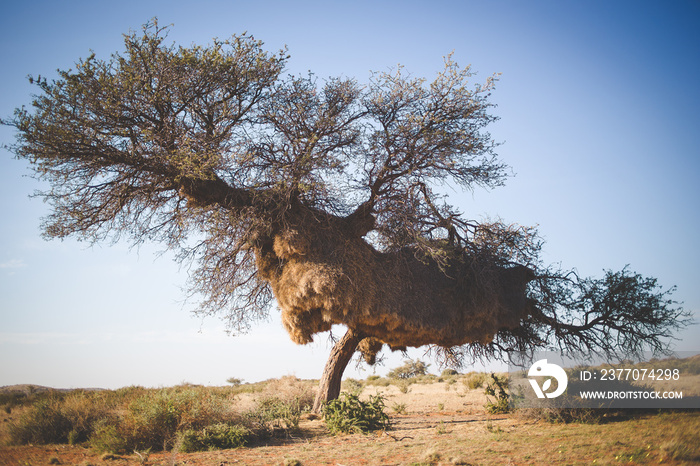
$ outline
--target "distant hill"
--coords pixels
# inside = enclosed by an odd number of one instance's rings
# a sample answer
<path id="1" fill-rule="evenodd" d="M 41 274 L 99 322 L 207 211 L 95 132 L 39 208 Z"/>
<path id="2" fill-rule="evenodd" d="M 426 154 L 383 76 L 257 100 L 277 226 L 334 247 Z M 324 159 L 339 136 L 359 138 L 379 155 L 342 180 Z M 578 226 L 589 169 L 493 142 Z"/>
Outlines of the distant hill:
<path id="1" fill-rule="evenodd" d="M 5 386 L 0 387 L 0 394 L 19 393 L 27 395 L 49 391 L 68 392 L 75 390 L 92 391 L 100 391 L 105 389 L 99 388 L 90 388 L 68 389 L 58 389 L 39 385 L 29 384 L 17 384 L 13 385 Z"/>

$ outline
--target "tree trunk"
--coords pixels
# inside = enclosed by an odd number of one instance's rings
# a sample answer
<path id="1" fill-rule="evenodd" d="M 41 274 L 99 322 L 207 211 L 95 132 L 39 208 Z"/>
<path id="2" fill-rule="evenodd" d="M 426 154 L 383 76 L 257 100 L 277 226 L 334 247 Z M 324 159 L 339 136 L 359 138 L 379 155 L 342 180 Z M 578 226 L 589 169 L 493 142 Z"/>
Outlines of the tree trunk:
<path id="1" fill-rule="evenodd" d="M 325 366 L 313 407 L 313 413 L 320 413 L 323 403 L 338 398 L 340 391 L 342 376 L 358 345 L 363 337 L 349 328 L 345 335 L 336 343 L 332 349 L 328 360 Z"/>

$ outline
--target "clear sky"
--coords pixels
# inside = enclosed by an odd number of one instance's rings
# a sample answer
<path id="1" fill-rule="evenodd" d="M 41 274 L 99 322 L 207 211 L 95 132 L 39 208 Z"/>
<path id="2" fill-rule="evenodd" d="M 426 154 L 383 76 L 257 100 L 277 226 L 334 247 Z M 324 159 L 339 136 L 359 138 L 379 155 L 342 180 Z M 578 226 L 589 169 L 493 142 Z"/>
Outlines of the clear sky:
<path id="1" fill-rule="evenodd" d="M 161 25 L 174 23 L 169 38 L 183 45 L 200 44 L 246 31 L 265 42 L 270 51 L 289 46 L 289 73 L 312 71 L 321 78 L 342 75 L 365 82 L 371 71 L 383 71 L 400 63 L 413 75 L 431 77 L 442 67 L 443 56 L 453 51 L 455 60 L 478 71 L 477 82 L 494 73 L 503 73 L 492 97 L 500 120 L 491 129 L 501 157 L 516 173 L 503 189 L 453 194 L 452 200 L 471 218 L 497 217 L 527 225 L 537 224 L 547 241 L 545 259 L 588 276 L 625 267 L 657 278 L 664 287 L 678 286 L 675 298 L 700 317 L 700 183 L 700 3 L 696 1 L 439 1 L 244 1 L 39 1 L 6 3 L 0 16 L 0 116 L 10 116 L 14 108 L 28 104 L 34 91 L 25 78 L 29 74 L 53 77 L 57 68 L 66 69 L 93 50 L 101 59 L 123 48 L 122 35 L 157 16 Z M 28 176 L 27 164 L 0 149 L 0 385 L 30 383 L 60 387 L 166 386 L 183 382 L 223 385 L 229 376 L 254 381 L 290 374 L 303 378 L 319 378 L 330 347 L 325 335 L 309 346 L 294 346 L 282 329 L 277 312 L 247 335 L 230 338 L 217 318 L 201 320 L 190 314 L 196 303 L 183 303 L 187 273 L 166 254 L 158 258 L 159 244 L 131 250 L 127 243 L 91 247 L 74 241 L 44 241 L 40 235 L 40 221 L 48 206 L 27 196 L 42 186 Z M 677 350 L 700 351 L 700 325 L 679 334 Z M 13 128 L 0 127 L 0 144 L 13 143 Z M 401 354 L 391 356 L 378 375 L 401 363 Z M 364 377 L 373 371 L 358 372 L 351 364 L 346 376 Z M 409 355 L 422 358 L 422 348 Z"/>

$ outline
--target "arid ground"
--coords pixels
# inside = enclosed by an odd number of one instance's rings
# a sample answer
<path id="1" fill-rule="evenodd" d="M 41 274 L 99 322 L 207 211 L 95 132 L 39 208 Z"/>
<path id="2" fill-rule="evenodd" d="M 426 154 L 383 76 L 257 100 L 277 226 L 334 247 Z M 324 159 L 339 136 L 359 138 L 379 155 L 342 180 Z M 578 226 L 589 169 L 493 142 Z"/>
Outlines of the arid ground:
<path id="1" fill-rule="evenodd" d="M 364 434 L 331 435 L 322 420 L 309 415 L 303 416 L 298 429 L 284 437 L 237 449 L 189 453 L 173 451 L 152 453 L 138 452 L 115 454 L 98 452 L 86 445 L 42 445 L 0 446 L 0 465 L 44 465 L 49 464 L 108 465 L 146 464 L 155 465 L 353 465 L 484 464 L 688 464 L 700 462 L 700 412 L 653 412 L 605 417 L 594 423 L 551 423 L 522 413 L 488 414 L 484 407 L 486 400 L 483 388 L 471 388 L 458 377 L 430 383 L 371 385 L 364 382 L 361 397 L 381 393 L 386 399 L 386 410 L 392 421 L 392 430 Z M 22 408 L 2 412 L 2 440 L 6 441 L 8 425 L 19 418 Z M 235 402 L 242 406 L 255 402 L 256 393 L 243 393 L 236 396 Z"/>

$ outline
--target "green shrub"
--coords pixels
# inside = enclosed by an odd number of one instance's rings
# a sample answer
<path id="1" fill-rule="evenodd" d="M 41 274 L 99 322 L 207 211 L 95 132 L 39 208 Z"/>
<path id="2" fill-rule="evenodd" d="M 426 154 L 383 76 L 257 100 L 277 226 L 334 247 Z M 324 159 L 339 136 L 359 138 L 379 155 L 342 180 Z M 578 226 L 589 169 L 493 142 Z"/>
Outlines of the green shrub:
<path id="1" fill-rule="evenodd" d="M 361 401 L 358 396 L 346 393 L 341 393 L 340 397 L 327 403 L 323 409 L 324 416 L 326 425 L 332 433 L 356 433 L 390 429 L 390 424 L 389 417 L 384 411 L 384 397 L 380 395 L 374 396 L 370 396 L 368 401 Z"/>
<path id="2" fill-rule="evenodd" d="M 190 429 L 179 434 L 179 450 L 183 452 L 193 452 L 220 449 L 232 449 L 245 446 L 251 436 L 251 432 L 243 426 L 220 423 L 197 430 Z"/>
<path id="3" fill-rule="evenodd" d="M 441 377 L 448 377 L 455 376 L 459 374 L 457 370 L 448 368 L 448 369 L 443 370 L 441 373 Z"/>
<path id="4" fill-rule="evenodd" d="M 509 397 L 506 391 L 507 380 L 503 377 L 500 377 L 492 373 L 490 375 L 490 379 L 485 389 L 485 394 L 487 395 L 487 403 L 485 407 L 487 411 L 492 414 L 499 414 L 508 413 L 510 409 Z M 488 396 L 494 396 L 496 401 L 493 401 Z"/>

